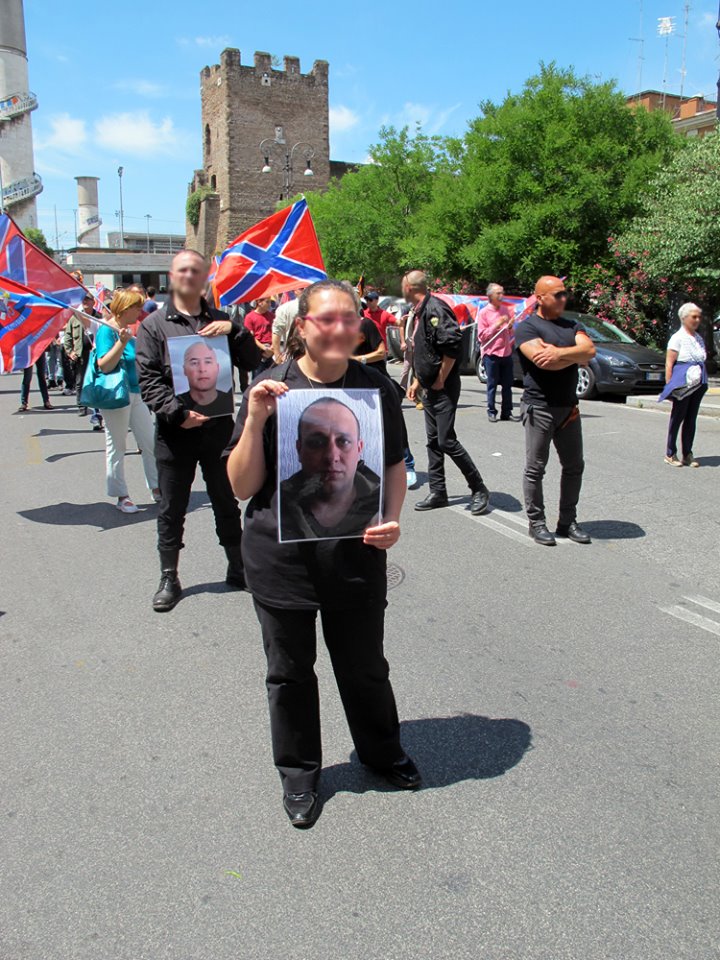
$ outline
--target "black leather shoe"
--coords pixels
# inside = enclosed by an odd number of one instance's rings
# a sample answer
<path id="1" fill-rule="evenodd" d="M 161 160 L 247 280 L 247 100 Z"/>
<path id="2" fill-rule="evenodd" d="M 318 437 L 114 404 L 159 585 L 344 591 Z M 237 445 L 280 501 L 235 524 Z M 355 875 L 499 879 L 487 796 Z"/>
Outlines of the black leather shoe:
<path id="1" fill-rule="evenodd" d="M 519 422 L 521 418 L 517 415 L 511 414 L 507 416 L 501 416 L 501 421 L 506 421 Z"/>
<path id="2" fill-rule="evenodd" d="M 448 499 L 446 494 L 435 493 L 431 492 L 426 498 L 416 503 L 414 509 L 418 511 L 426 511 L 449 506 L 448 505 Z"/>
<path id="3" fill-rule="evenodd" d="M 172 610 L 180 600 L 183 591 L 175 568 L 162 571 L 159 587 L 153 598 L 153 609 L 157 612 L 168 612 Z"/>
<path id="4" fill-rule="evenodd" d="M 490 413 L 489 412 L 488 417 L 489 422 L 494 423 L 498 421 L 498 417 L 497 413 Z"/>
<path id="5" fill-rule="evenodd" d="M 552 546 L 556 545 L 556 540 L 553 534 L 550 532 L 545 524 L 541 524 L 536 526 L 530 525 L 529 528 L 529 535 L 539 544 L 548 546 Z"/>
<path id="6" fill-rule="evenodd" d="M 414 790 L 420 788 L 422 784 L 422 778 L 420 773 L 411 759 L 406 754 L 400 759 L 387 768 L 372 768 L 378 774 L 383 777 L 392 785 L 400 789 Z"/>
<path id="7" fill-rule="evenodd" d="M 472 492 L 470 503 L 470 511 L 473 516 L 477 516 L 483 514 L 487 509 L 489 501 L 489 491 L 483 483 L 478 489 Z"/>
<path id="8" fill-rule="evenodd" d="M 312 827 L 319 817 L 320 807 L 317 793 L 312 791 L 298 793 L 286 793 L 283 797 L 283 805 L 292 825 L 299 829 L 306 829 Z"/>
<path id="9" fill-rule="evenodd" d="M 573 522 L 567 525 L 562 525 L 558 524 L 555 534 L 556 537 L 566 538 L 576 543 L 583 544 L 590 544 L 592 541 L 588 533 L 580 527 L 574 520 Z"/>
<path id="10" fill-rule="evenodd" d="M 227 585 L 239 590 L 246 590 L 246 584 L 240 544 L 225 547 L 225 552 L 229 562 L 227 568 L 225 581 Z"/>

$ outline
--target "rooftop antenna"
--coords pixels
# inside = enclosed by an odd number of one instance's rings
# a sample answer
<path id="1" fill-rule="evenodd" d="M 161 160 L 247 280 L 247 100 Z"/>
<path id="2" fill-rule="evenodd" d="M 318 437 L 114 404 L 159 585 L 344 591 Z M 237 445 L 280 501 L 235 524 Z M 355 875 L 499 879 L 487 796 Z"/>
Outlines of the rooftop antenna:
<path id="1" fill-rule="evenodd" d="M 682 105 L 687 69 L 686 71 L 686 61 L 688 34 L 690 10 L 691 5 L 690 0 L 686 0 L 684 7 L 684 29 L 683 36 L 682 59 L 681 74 L 680 101 Z"/>
<path id="2" fill-rule="evenodd" d="M 642 90 L 643 67 L 644 59 L 644 31 L 643 0 L 639 0 L 640 24 L 639 37 L 629 39 L 639 44 L 638 64 L 637 91 L 636 102 L 639 103 Z"/>
<path id="3" fill-rule="evenodd" d="M 668 69 L 669 41 L 671 36 L 675 33 L 676 27 L 676 17 L 662 17 L 658 19 L 657 32 L 660 37 L 664 37 L 665 41 L 664 67 L 663 80 L 662 110 L 665 110 L 666 104 L 667 73 Z"/>

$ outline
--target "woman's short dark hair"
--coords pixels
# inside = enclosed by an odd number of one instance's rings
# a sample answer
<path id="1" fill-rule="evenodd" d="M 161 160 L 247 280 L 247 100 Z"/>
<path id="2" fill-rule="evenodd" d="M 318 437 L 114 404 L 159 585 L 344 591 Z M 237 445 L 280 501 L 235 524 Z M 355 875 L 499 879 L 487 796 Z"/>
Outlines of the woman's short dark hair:
<path id="1" fill-rule="evenodd" d="M 319 281 L 304 289 L 300 297 L 299 302 L 298 316 L 304 318 L 309 313 L 309 303 L 315 293 L 321 292 L 325 290 L 337 290 L 347 294 L 351 297 L 359 315 L 360 311 L 360 301 L 356 290 L 351 284 L 346 281 L 342 281 L 328 278 L 329 279 Z"/>

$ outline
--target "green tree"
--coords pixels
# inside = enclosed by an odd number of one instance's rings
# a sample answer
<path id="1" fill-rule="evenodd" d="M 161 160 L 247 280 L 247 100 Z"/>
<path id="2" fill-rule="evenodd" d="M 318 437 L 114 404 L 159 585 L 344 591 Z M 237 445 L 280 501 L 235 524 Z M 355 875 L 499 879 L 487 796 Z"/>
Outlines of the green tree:
<path id="1" fill-rule="evenodd" d="M 52 257 L 55 251 L 50 247 L 42 230 L 38 228 L 30 227 L 24 231 L 26 238 L 47 255 Z"/>
<path id="2" fill-rule="evenodd" d="M 642 201 L 641 210 L 625 232 L 618 237 L 618 248 L 633 260 L 642 260 L 644 268 L 653 279 L 666 278 L 673 285 L 694 284 L 704 292 L 716 287 L 720 276 L 720 134 L 714 133 L 703 138 L 688 141 L 669 164 L 657 174 Z"/>
<path id="3" fill-rule="evenodd" d="M 665 114 L 630 110 L 612 82 L 598 83 L 569 71 L 541 63 L 540 74 L 528 80 L 520 95 L 509 94 L 501 104 L 481 103 L 482 116 L 472 122 L 461 144 L 448 144 L 445 163 L 438 166 L 431 198 L 412 218 L 402 247 L 406 258 L 444 275 L 497 281 L 524 290 L 542 273 L 566 275 L 607 256 L 607 239 L 638 212 L 641 193 L 656 171 L 673 156 L 677 139 Z"/>
<path id="4" fill-rule="evenodd" d="M 399 131 L 392 127 L 382 127 L 378 144 L 369 149 L 369 163 L 331 183 L 325 194 L 308 193 L 307 199 L 316 228 L 327 270 L 331 276 L 355 280 L 362 274 L 378 282 L 397 276 L 405 265 L 401 250 L 412 218 L 430 198 L 436 166 L 443 153 L 443 140 L 427 136 L 418 128 L 413 136 L 406 127 Z"/>

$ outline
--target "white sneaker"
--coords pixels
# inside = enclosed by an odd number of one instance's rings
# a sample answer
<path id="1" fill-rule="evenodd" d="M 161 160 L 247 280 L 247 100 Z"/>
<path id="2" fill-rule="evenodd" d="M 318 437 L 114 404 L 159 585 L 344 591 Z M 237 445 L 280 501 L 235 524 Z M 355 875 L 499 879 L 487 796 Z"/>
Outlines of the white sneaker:
<path id="1" fill-rule="evenodd" d="M 407 488 L 412 489 L 416 486 L 417 482 L 417 476 L 415 470 L 407 469 L 406 474 Z"/>
<path id="2" fill-rule="evenodd" d="M 121 512 L 127 514 L 133 514 L 139 512 L 139 508 L 135 505 L 129 497 L 123 497 L 125 498 L 120 498 L 116 504 L 116 508 Z"/>

